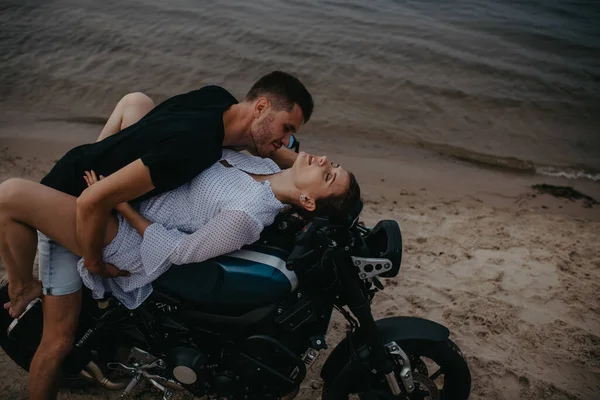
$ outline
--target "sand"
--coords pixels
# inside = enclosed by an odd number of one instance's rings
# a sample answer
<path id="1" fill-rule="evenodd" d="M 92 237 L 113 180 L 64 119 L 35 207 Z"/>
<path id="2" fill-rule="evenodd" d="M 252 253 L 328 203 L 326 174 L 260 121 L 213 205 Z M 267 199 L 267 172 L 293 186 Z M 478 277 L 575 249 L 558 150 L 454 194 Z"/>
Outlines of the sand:
<path id="1" fill-rule="evenodd" d="M 404 239 L 404 258 L 399 277 L 385 280 L 386 290 L 376 297 L 373 306 L 376 317 L 410 315 L 431 319 L 447 326 L 468 359 L 473 375 L 472 399 L 483 400 L 508 399 L 597 399 L 600 388 L 600 206 L 585 207 L 583 203 L 536 194 L 529 186 L 538 183 L 569 185 L 600 200 L 600 184 L 587 181 L 575 181 L 486 170 L 412 149 L 392 148 L 381 143 L 354 140 L 341 143 L 308 133 L 303 141 L 303 150 L 325 153 L 356 173 L 364 193 L 365 208 L 361 219 L 370 226 L 382 219 L 396 219 L 401 226 Z M 66 150 L 75 145 L 92 141 L 101 128 L 96 125 L 36 120 L 17 114 L 3 114 L 0 118 L 0 182 L 10 177 L 39 179 Z M 27 399 L 27 376 L 0 350 L 0 399 Z M 327 355 L 326 351 L 302 386 L 298 399 L 305 400 L 319 398 L 321 384 L 317 373 Z M 64 391 L 58 398 L 73 400 L 115 398 L 98 389 L 87 391 Z M 341 339 L 345 326 L 341 317 L 335 316 L 329 338 L 330 349 Z M 159 398 L 149 388 L 142 388 L 134 397 L 142 399 Z"/>

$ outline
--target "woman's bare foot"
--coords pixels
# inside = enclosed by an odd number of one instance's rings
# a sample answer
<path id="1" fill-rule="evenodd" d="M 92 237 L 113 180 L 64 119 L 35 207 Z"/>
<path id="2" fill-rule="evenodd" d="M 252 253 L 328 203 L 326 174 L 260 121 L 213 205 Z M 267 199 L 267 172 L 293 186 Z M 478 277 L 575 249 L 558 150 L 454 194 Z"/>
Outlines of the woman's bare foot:
<path id="1" fill-rule="evenodd" d="M 18 318 L 23 313 L 30 302 L 42 295 L 42 287 L 41 282 L 37 280 L 33 280 L 32 283 L 16 290 L 12 290 L 10 283 L 8 289 L 10 302 L 4 304 L 4 309 L 9 310 L 9 315 L 13 318 Z"/>

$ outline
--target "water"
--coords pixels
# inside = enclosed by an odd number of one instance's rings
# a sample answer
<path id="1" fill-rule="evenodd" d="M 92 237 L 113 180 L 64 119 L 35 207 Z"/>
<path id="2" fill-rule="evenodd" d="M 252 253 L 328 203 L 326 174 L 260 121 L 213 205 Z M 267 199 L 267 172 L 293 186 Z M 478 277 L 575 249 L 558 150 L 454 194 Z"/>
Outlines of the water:
<path id="1" fill-rule="evenodd" d="M 263 74 L 278 68 L 298 75 L 315 97 L 316 109 L 309 127 L 304 128 L 304 135 L 354 136 L 402 145 L 423 147 L 476 163 L 555 175 L 600 180 L 600 1 L 521 0 L 311 1 L 307 0 L 203 1 L 191 0 L 101 1 L 85 0 L 23 1 L 0 0 L 0 107 L 49 114 L 68 119 L 105 118 L 121 96 L 130 91 L 144 91 L 157 100 L 207 84 L 221 84 L 241 99 L 251 84 Z"/>

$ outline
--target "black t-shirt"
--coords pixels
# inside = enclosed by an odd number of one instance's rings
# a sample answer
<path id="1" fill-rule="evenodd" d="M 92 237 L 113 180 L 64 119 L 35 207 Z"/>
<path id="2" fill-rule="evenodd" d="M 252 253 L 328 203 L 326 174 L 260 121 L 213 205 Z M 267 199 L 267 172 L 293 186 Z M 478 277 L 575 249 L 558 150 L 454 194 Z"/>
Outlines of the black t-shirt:
<path id="1" fill-rule="evenodd" d="M 224 137 L 223 112 L 238 101 L 228 92 L 219 86 L 208 86 L 197 90 L 170 98 L 157 106 L 136 123 L 99 142 L 75 147 L 59 160 L 53 168 L 42 180 L 42 184 L 77 197 L 87 186 L 83 178 L 85 170 L 93 170 L 99 175 L 107 176 L 140 158 L 149 169 L 155 189 L 139 198 L 139 200 L 179 187 L 220 159 Z"/>

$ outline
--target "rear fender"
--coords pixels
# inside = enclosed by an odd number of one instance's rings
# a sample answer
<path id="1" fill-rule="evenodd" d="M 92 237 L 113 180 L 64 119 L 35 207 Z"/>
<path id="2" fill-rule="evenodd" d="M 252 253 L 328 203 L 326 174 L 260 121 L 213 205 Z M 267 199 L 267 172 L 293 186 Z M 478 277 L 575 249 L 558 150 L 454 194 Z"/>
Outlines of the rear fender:
<path id="1" fill-rule="evenodd" d="M 450 333 L 448 329 L 442 325 L 429 320 L 413 317 L 393 317 L 375 321 L 383 343 L 388 343 L 392 341 L 417 340 L 423 340 L 435 342 L 439 342 L 444 341 L 449 338 Z M 332 352 L 326 361 L 321 371 L 321 376 L 325 383 L 331 383 L 337 376 L 347 365 L 351 358 L 347 337 L 340 342 Z M 352 343 L 356 352 L 362 354 L 366 349 L 366 339 L 360 330 L 352 336 Z"/>
<path id="2" fill-rule="evenodd" d="M 8 311 L 2 308 L 0 311 L 0 345 L 6 354 L 22 368 L 28 370 L 31 361 L 39 343 L 41 336 L 41 314 L 39 317 L 40 324 L 36 327 L 38 332 L 34 332 L 22 341 L 9 339 L 7 332 L 10 325 L 14 320 L 8 313 Z M 6 282 L 0 285 L 0 305 L 9 301 L 8 290 L 8 286 Z M 31 310 L 31 313 L 36 313 L 42 308 L 39 305 Z"/>
<path id="3" fill-rule="evenodd" d="M 38 302 L 35 306 L 31 307 L 27 312 L 22 315 L 18 323 L 12 328 L 10 338 L 7 334 L 7 329 L 14 320 L 4 308 L 0 309 L 0 345 L 7 355 L 23 369 L 28 371 L 32 360 L 41 340 L 43 323 L 43 316 L 42 303 Z M 92 353 L 88 350 L 75 348 L 68 355 L 63 364 L 63 370 L 68 374 L 76 374 L 92 359 Z M 0 285 L 0 305 L 9 301 L 7 282 Z"/>

